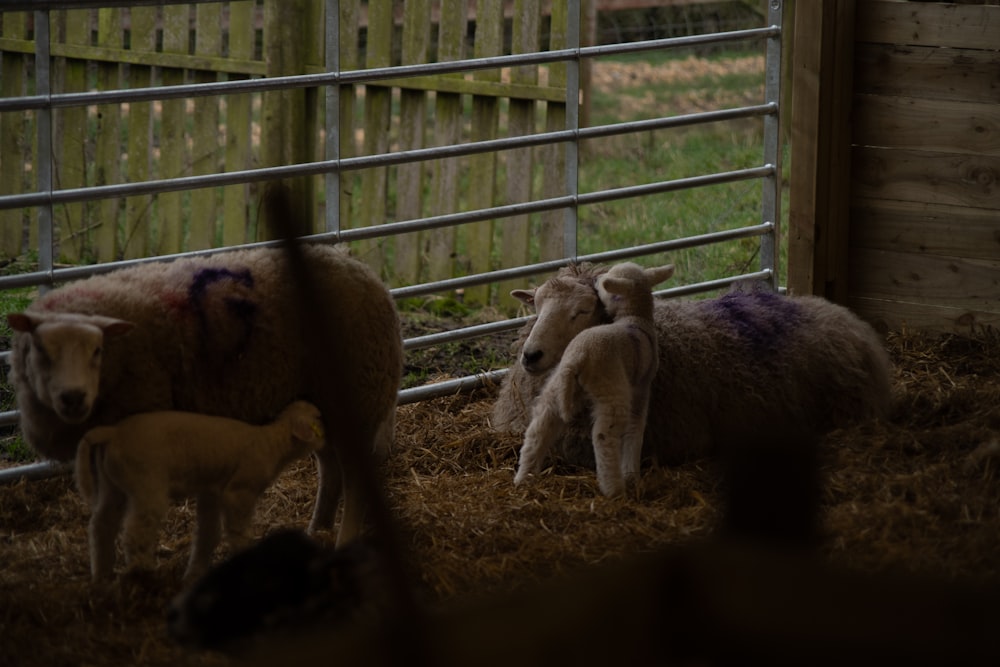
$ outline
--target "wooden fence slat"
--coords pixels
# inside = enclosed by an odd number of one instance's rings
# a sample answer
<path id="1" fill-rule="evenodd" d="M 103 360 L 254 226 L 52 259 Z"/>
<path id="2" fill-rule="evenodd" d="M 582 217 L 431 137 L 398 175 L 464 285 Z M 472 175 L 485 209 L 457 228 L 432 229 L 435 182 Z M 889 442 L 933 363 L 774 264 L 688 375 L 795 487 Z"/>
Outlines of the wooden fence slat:
<path id="1" fill-rule="evenodd" d="M 219 98 L 214 96 L 198 96 L 193 101 L 191 175 L 209 174 L 218 171 L 219 153 Z M 189 249 L 210 248 L 217 245 L 218 192 L 216 188 L 195 188 L 191 193 L 191 210 L 189 226 Z M 222 56 L 221 5 L 209 3 L 196 5 L 196 20 L 195 53 L 217 57 Z M 208 83 L 216 81 L 219 76 L 214 72 L 199 70 L 192 73 L 193 83 Z"/>
<path id="2" fill-rule="evenodd" d="M 245 170 L 251 166 L 252 152 L 252 105 L 253 97 L 250 93 L 225 96 L 225 171 Z M 250 187 L 247 183 L 223 187 L 222 245 L 226 246 L 244 243 L 249 240 L 247 235 L 250 212 L 253 208 L 250 204 Z M 249 61 L 254 55 L 254 30 L 253 19 L 254 3 L 250 0 L 229 3 L 229 57 Z M 231 78 L 240 78 L 230 74 Z"/>
<path id="3" fill-rule="evenodd" d="M 86 107 L 70 107 L 57 110 L 54 115 L 55 140 L 53 144 L 55 157 L 54 184 L 59 189 L 78 188 L 86 185 L 87 111 Z M 86 231 L 89 225 L 86 203 L 75 203 L 55 207 L 53 221 L 57 229 L 59 260 L 77 264 L 88 255 Z M 55 63 L 54 76 L 62 81 L 59 87 L 64 93 L 87 91 L 87 67 L 85 61 L 74 58 L 61 58 Z M 91 9 L 58 11 L 58 20 L 64 23 L 64 42 L 68 45 L 89 45 Z"/>
<path id="4" fill-rule="evenodd" d="M 1000 256 L 1000 228 L 995 210 L 969 208 L 969 207 L 885 200 L 856 199 L 852 206 L 850 235 L 853 247 L 944 256 L 964 257 L 976 259 L 995 259 Z"/>
<path id="5" fill-rule="evenodd" d="M 866 95 L 856 99 L 855 106 L 863 109 L 863 113 L 856 113 L 853 125 L 853 142 L 858 145 L 903 148 L 954 153 L 967 153 L 1000 157 L 1000 115 L 995 104 L 970 103 L 947 100 L 930 100 L 907 97 L 893 97 Z"/>
<path id="6" fill-rule="evenodd" d="M 865 147 L 853 149 L 851 196 L 976 207 L 996 210 L 1000 209 L 1000 157 L 925 152 L 921 151 Z"/>
<path id="7" fill-rule="evenodd" d="M 481 0 L 477 5 L 477 15 L 474 54 L 476 58 L 502 55 L 504 33 L 503 0 Z M 470 156 L 468 204 L 471 209 L 491 207 L 496 203 L 497 189 L 497 156 L 494 152 Z M 466 240 L 470 273 L 486 272 L 492 268 L 492 251 L 496 225 L 495 219 L 472 223 L 466 227 Z M 472 99 L 472 119 L 471 138 L 473 142 L 495 139 L 498 135 L 500 108 L 500 101 L 494 96 L 474 95 Z M 472 306 L 490 303 L 490 285 L 467 287 L 464 301 Z M 474 78 L 480 81 L 499 82 L 501 77 L 498 69 L 475 71 Z"/>
<path id="8" fill-rule="evenodd" d="M 97 129 L 95 143 L 95 161 L 94 186 L 109 185 L 121 182 L 121 119 L 122 109 L 120 104 L 105 104 L 97 106 Z M 123 200 L 118 197 L 96 202 L 95 211 L 97 228 L 94 235 L 93 252 L 95 261 L 103 262 L 112 261 L 118 257 L 118 231 Z M 112 48 L 121 48 L 123 40 L 121 17 L 121 9 L 113 8 L 98 9 L 98 28 L 97 45 Z M 100 62 L 97 66 L 97 86 L 102 90 L 121 88 L 119 64 Z"/>
<path id="9" fill-rule="evenodd" d="M 870 0 L 858 3 L 856 30 L 856 41 L 975 49 L 996 50 L 1000 40 L 1000 6 Z"/>
<path id="10" fill-rule="evenodd" d="M 506 165 L 506 202 L 511 203 L 530 201 L 532 192 L 533 156 L 532 148 L 508 150 Z M 530 259 L 530 219 L 527 214 L 508 217 L 503 223 L 501 242 L 501 261 L 505 267 L 528 263 Z M 539 47 L 540 15 L 538 0 L 514 0 L 514 16 L 521 18 L 513 22 L 512 41 L 512 53 L 522 53 L 537 51 Z M 508 136 L 528 135 L 534 131 L 535 115 L 535 102 L 531 100 L 512 99 L 509 104 L 508 117 Z M 536 84 L 538 79 L 537 66 L 520 66 L 511 68 L 510 78 L 513 83 Z M 523 281 L 507 281 L 499 285 L 498 302 L 505 308 L 518 307 L 519 303 L 508 295 L 510 291 L 523 286 Z"/>
<path id="11" fill-rule="evenodd" d="M 360 66 L 356 37 L 359 29 L 359 3 L 341 3 L 339 41 L 340 49 L 339 58 L 341 70 L 353 70 Z M 358 155 L 354 129 L 357 94 L 354 85 L 344 85 L 338 90 L 340 126 L 339 148 L 341 159 Z M 355 173 L 341 174 L 340 191 L 340 206 L 339 219 L 342 227 L 349 226 L 354 208 Z"/>
<path id="12" fill-rule="evenodd" d="M 566 146 L 562 144 L 551 144 L 540 148 L 538 157 L 541 164 L 541 198 L 556 197 L 567 193 L 566 174 Z M 561 258 L 575 252 L 576 248 L 566 248 L 564 234 L 566 214 L 563 210 L 546 211 L 540 215 L 539 248 L 539 260 L 544 261 Z M 566 27 L 568 10 L 565 3 L 553 3 L 552 8 L 550 36 L 550 49 L 566 48 L 567 43 Z M 567 117 L 565 101 L 546 103 L 546 131 L 551 132 L 565 130 Z M 567 82 L 567 65 L 561 62 L 550 64 L 548 70 L 548 85 L 565 89 Z"/>
<path id="13" fill-rule="evenodd" d="M 127 173 L 130 183 L 148 180 L 151 176 L 153 108 L 151 102 L 129 103 L 128 120 L 128 160 Z M 152 196 L 130 196 L 126 201 L 126 219 L 124 233 L 123 253 L 124 258 L 138 258 L 150 255 L 150 233 L 152 225 Z M 156 9 L 149 7 L 132 7 L 131 12 L 130 48 L 134 53 L 151 52 L 155 50 L 155 33 Z M 152 82 L 152 67 L 132 64 L 129 69 L 129 88 L 148 88 Z"/>
<path id="14" fill-rule="evenodd" d="M 867 321 L 872 322 L 880 331 L 915 331 L 944 332 L 967 336 L 979 335 L 987 327 L 995 329 L 1000 328 L 1000 312 L 973 308 L 957 308 L 925 303 L 913 303 L 904 301 L 851 296 L 847 303 L 849 308 Z"/>
<path id="15" fill-rule="evenodd" d="M 185 126 L 187 100 L 183 99 L 162 100 L 159 142 L 160 154 L 158 168 L 160 178 L 171 178 L 189 175 L 187 137 Z M 159 231 L 158 252 L 165 254 L 181 252 L 184 248 L 185 202 L 189 200 L 191 194 L 184 192 L 171 192 L 158 195 Z M 162 53 L 188 54 L 189 40 L 190 7 L 186 5 L 163 6 L 162 23 Z M 185 70 L 164 66 L 160 71 L 162 85 L 179 85 L 185 82 Z"/>
<path id="16" fill-rule="evenodd" d="M 430 39 L 430 0 L 409 0 L 404 6 L 401 64 L 419 64 L 428 62 Z M 396 218 L 402 220 L 424 217 L 424 175 L 426 167 L 422 162 L 398 165 L 396 172 L 396 185 L 397 193 Z M 424 147 L 424 135 L 427 122 L 427 102 L 428 94 L 424 91 L 405 88 L 400 90 L 400 117 L 407 120 L 400 123 L 400 150 L 410 150 Z M 422 233 L 415 232 L 400 235 L 394 239 L 393 283 L 405 285 L 417 283 L 420 278 Z"/>
<path id="17" fill-rule="evenodd" d="M 433 161 L 432 166 L 429 211 L 431 215 L 451 213 L 458 211 L 461 158 L 446 158 Z M 462 0 L 442 0 L 438 44 L 438 61 L 458 60 L 462 58 L 466 23 L 466 3 Z M 459 94 L 438 92 L 435 97 L 434 128 L 434 145 L 440 146 L 461 144 L 462 122 L 462 98 Z M 457 232 L 455 227 L 446 227 L 428 231 L 428 280 L 448 279 L 454 275 L 455 267 Z"/>
<path id="18" fill-rule="evenodd" d="M 24 168 L 26 125 L 24 112 L 0 112 L 0 195 L 19 194 L 24 191 Z M 15 257 L 24 252 L 22 241 L 25 218 L 25 209 L 9 209 L 0 211 L 0 256 Z M 4 98 L 25 95 L 25 61 L 27 57 L 19 53 L 0 52 L 0 93 Z M 21 12 L 4 13 L 3 34 L 5 38 L 23 39 L 27 33 L 27 13 Z"/>
<path id="19" fill-rule="evenodd" d="M 969 49 L 943 49 L 934 47 L 905 46 L 861 43 L 856 45 L 854 76 L 856 94 L 866 93 L 935 99 L 1000 104 L 1000 86 L 997 82 L 997 73 L 1000 69 L 1000 52 Z"/>
<path id="20" fill-rule="evenodd" d="M 391 89 L 380 85 L 366 85 L 364 103 L 364 132 L 363 153 L 369 155 L 387 152 L 389 147 L 391 119 Z M 391 2 L 369 3 L 366 66 L 370 68 L 390 66 L 394 25 Z M 359 204 L 360 226 L 370 226 L 380 224 L 387 220 L 388 170 L 385 166 L 363 170 L 361 174 L 361 200 Z M 359 242 L 356 249 L 359 256 L 380 274 L 384 273 L 386 262 L 381 239 Z"/>

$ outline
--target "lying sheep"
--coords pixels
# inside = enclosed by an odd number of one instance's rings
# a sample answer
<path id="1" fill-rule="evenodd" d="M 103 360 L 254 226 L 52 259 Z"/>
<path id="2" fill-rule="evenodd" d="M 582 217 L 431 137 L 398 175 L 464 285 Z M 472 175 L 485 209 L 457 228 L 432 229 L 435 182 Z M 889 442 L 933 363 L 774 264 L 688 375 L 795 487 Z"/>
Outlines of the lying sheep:
<path id="1" fill-rule="evenodd" d="M 564 424 L 573 420 L 582 390 L 591 411 L 593 445 L 599 488 L 604 495 L 615 496 L 624 492 L 625 483 L 634 480 L 639 472 L 643 434 L 649 402 L 649 389 L 657 368 L 656 332 L 653 323 L 653 303 L 652 288 L 673 275 L 673 265 L 646 270 L 632 262 L 614 266 L 596 280 L 597 294 L 612 322 L 587 328 L 571 339 L 554 371 L 549 376 L 533 407 L 531 421 L 526 431 L 520 463 L 514 482 L 519 485 L 530 474 L 537 472 L 553 441 L 559 438 Z"/>
<path id="2" fill-rule="evenodd" d="M 220 539 L 220 524 L 224 524 L 231 548 L 243 548 L 250 540 L 250 525 L 257 500 L 288 464 L 323 447 L 323 429 L 320 411 L 307 401 L 295 401 L 273 423 L 256 427 L 234 419 L 173 411 L 162 411 L 133 415 L 112 426 L 95 427 L 84 436 L 77 449 L 76 472 L 79 491 L 92 509 L 89 530 L 92 577 L 97 580 L 111 576 L 114 567 L 115 539 L 125 518 L 124 545 L 128 567 L 145 569 L 152 566 L 157 533 L 172 498 L 197 498 L 197 530 L 185 578 L 200 574 L 209 564 Z"/>
<path id="3" fill-rule="evenodd" d="M 320 625 L 329 627 L 377 614 L 386 602 L 376 552 L 361 540 L 337 549 L 329 549 L 299 531 L 279 530 L 215 566 L 172 601 L 167 612 L 167 629 L 173 639 L 186 647 L 221 651 L 233 655 L 250 652 L 254 641 Z"/>
<path id="4" fill-rule="evenodd" d="M 873 329 L 847 309 L 815 296 L 790 297 L 776 294 L 764 283 L 740 282 L 722 297 L 702 300 L 658 300 L 654 309 L 660 364 L 652 385 L 649 412 L 644 437 L 644 453 L 662 463 L 673 463 L 715 453 L 720 443 L 740 443 L 748 433 L 768 433 L 777 425 L 789 431 L 819 434 L 862 420 L 886 417 L 891 397 L 890 363 L 882 341 Z M 595 280 L 605 269 L 589 265 L 554 277 L 535 290 L 516 290 L 511 294 L 536 307 L 537 317 L 522 333 L 518 357 L 504 381 L 492 414 L 496 429 L 521 434 L 527 427 L 531 406 L 579 325 L 574 317 L 593 312 Z M 589 439 L 589 415 L 582 404 L 554 451 L 566 462 L 591 468 L 595 465 Z"/>
<path id="5" fill-rule="evenodd" d="M 333 443 L 386 452 L 391 444 L 397 395 L 402 369 L 402 338 L 397 311 L 388 290 L 369 267 L 330 246 L 311 245 L 300 248 L 313 280 L 312 290 L 323 311 L 299 307 L 292 270 L 283 249 L 260 248 L 130 267 L 63 286 L 40 297 L 24 312 L 7 315 L 14 332 L 10 375 L 17 397 L 25 439 L 41 456 L 71 461 L 80 438 L 93 426 L 113 424 L 132 414 L 162 410 L 178 410 L 223 416 L 257 424 L 269 422 L 294 399 L 317 401 L 323 382 L 337 393 L 333 411 L 323 406 L 329 441 L 317 455 L 321 483 L 310 528 L 331 528 L 343 485 L 345 500 L 339 538 L 346 542 L 361 532 L 362 514 L 355 480 L 343 474 Z M 323 338 L 323 363 L 317 363 L 315 347 L 302 344 L 318 312 L 328 313 L 332 331 Z M 320 369 L 331 367 L 339 369 L 334 378 Z"/>

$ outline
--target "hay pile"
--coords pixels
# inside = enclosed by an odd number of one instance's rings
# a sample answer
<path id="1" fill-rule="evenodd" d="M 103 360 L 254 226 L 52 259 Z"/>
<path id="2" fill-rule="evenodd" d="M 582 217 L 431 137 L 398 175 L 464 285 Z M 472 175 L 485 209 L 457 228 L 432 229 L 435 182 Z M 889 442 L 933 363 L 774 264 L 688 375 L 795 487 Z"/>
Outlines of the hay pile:
<path id="1" fill-rule="evenodd" d="M 400 408 L 396 452 L 384 471 L 389 498 L 405 530 L 416 572 L 431 596 L 443 598 L 477 592 L 517 588 L 567 570 L 710 535 L 720 519 L 721 499 L 718 471 L 710 460 L 644 472 L 640 501 L 599 497 L 593 472 L 565 469 L 550 470 L 528 488 L 511 486 L 518 441 L 493 434 L 487 428 L 492 389 Z M 901 570 L 941 573 L 950 577 L 998 577 L 1000 530 L 998 460 L 974 454 L 1000 430 L 1000 337 L 990 333 L 974 339 L 892 335 L 889 342 L 896 366 L 897 397 L 891 422 L 833 433 L 823 445 L 823 554 L 829 561 L 871 571 Z M 194 508 L 183 506 L 170 514 L 159 553 L 161 567 L 154 573 L 95 592 L 89 585 L 85 526 L 88 512 L 66 478 L 0 488 L 0 638 L 0 666 L 226 664 L 219 657 L 186 655 L 165 638 L 162 611 L 176 590 L 188 553 Z M 257 531 L 307 524 L 315 489 L 315 472 L 305 461 L 288 471 L 260 504 Z"/>

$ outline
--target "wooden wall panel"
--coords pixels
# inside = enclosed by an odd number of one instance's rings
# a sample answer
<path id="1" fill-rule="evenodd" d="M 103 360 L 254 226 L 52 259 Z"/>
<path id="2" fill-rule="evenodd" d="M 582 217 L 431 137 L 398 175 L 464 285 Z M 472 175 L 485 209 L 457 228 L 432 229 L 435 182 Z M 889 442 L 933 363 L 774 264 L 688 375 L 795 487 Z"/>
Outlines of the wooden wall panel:
<path id="1" fill-rule="evenodd" d="M 857 95 L 862 93 L 1000 104 L 1000 52 L 968 49 L 946 49 L 930 47 L 860 43 L 855 46 L 854 91 Z"/>
<path id="2" fill-rule="evenodd" d="M 1000 157 L 1000 111 L 995 103 L 964 102 L 910 97 L 892 97 L 870 95 L 855 101 L 856 107 L 864 109 L 864 113 L 856 114 L 853 130 L 853 142 L 858 145 L 902 148 L 949 153 L 966 153 Z"/>

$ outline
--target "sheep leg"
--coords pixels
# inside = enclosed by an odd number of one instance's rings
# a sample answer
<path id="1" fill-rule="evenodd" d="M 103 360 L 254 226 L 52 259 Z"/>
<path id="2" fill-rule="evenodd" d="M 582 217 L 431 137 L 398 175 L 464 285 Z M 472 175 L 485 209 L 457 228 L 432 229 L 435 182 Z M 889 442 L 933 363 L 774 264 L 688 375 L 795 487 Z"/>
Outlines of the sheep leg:
<path id="1" fill-rule="evenodd" d="M 620 400 L 600 400 L 595 397 L 594 408 L 594 424 L 592 430 L 592 439 L 595 455 L 598 485 L 600 490 L 605 496 L 612 497 L 620 495 L 624 492 L 625 485 L 622 470 L 622 445 L 625 429 L 626 417 L 629 413 L 628 406 Z"/>
<path id="2" fill-rule="evenodd" d="M 90 519 L 88 529 L 92 579 L 96 581 L 108 578 L 113 574 L 116 556 L 115 549 L 115 540 L 121 528 L 127 504 L 127 499 L 124 493 L 114 485 L 105 477 L 101 481 L 97 504 L 94 508 Z"/>
<path id="3" fill-rule="evenodd" d="M 621 464 L 622 472 L 626 483 L 633 483 L 638 479 L 641 466 L 642 448 L 645 425 L 647 420 L 649 404 L 648 393 L 635 395 L 633 406 L 633 410 L 623 438 L 623 452 Z"/>
<path id="4" fill-rule="evenodd" d="M 152 569 L 155 563 L 155 551 L 158 541 L 159 530 L 168 507 L 168 499 L 159 497 L 158 494 L 150 494 L 149 498 L 131 497 L 130 506 L 126 514 L 124 538 L 126 562 L 130 570 Z"/>
<path id="5" fill-rule="evenodd" d="M 315 457 L 318 471 L 319 483 L 317 498 L 309 528 L 310 534 L 319 530 L 332 528 L 342 491 L 343 477 L 341 466 L 332 444 L 328 441 L 325 446 L 316 453 Z"/>
<path id="6" fill-rule="evenodd" d="M 558 410 L 547 401 L 540 400 L 536 406 L 534 414 L 525 433 L 524 443 L 520 451 L 520 460 L 518 469 L 514 479 L 514 484 L 519 485 L 530 475 L 538 472 L 541 468 L 542 463 L 552 444 L 559 436 L 563 428 L 563 422 L 559 415 Z"/>
<path id="7" fill-rule="evenodd" d="M 236 487 L 231 486 L 224 491 L 222 502 L 222 514 L 230 549 L 234 551 L 244 548 L 252 541 L 251 524 L 257 499 L 264 489 L 254 489 L 242 486 Z"/>
<path id="8" fill-rule="evenodd" d="M 344 509 L 341 523 L 337 537 L 336 546 L 341 547 L 358 537 L 362 530 L 364 518 L 364 506 L 362 501 L 361 490 L 356 480 L 346 474 L 343 480 L 344 498 Z"/>
<path id="9" fill-rule="evenodd" d="M 207 570 L 210 565 L 215 551 L 220 541 L 221 517 L 221 501 L 217 493 L 203 493 L 197 497 L 197 528 L 187 567 L 184 576 L 184 580 L 191 580 Z"/>

